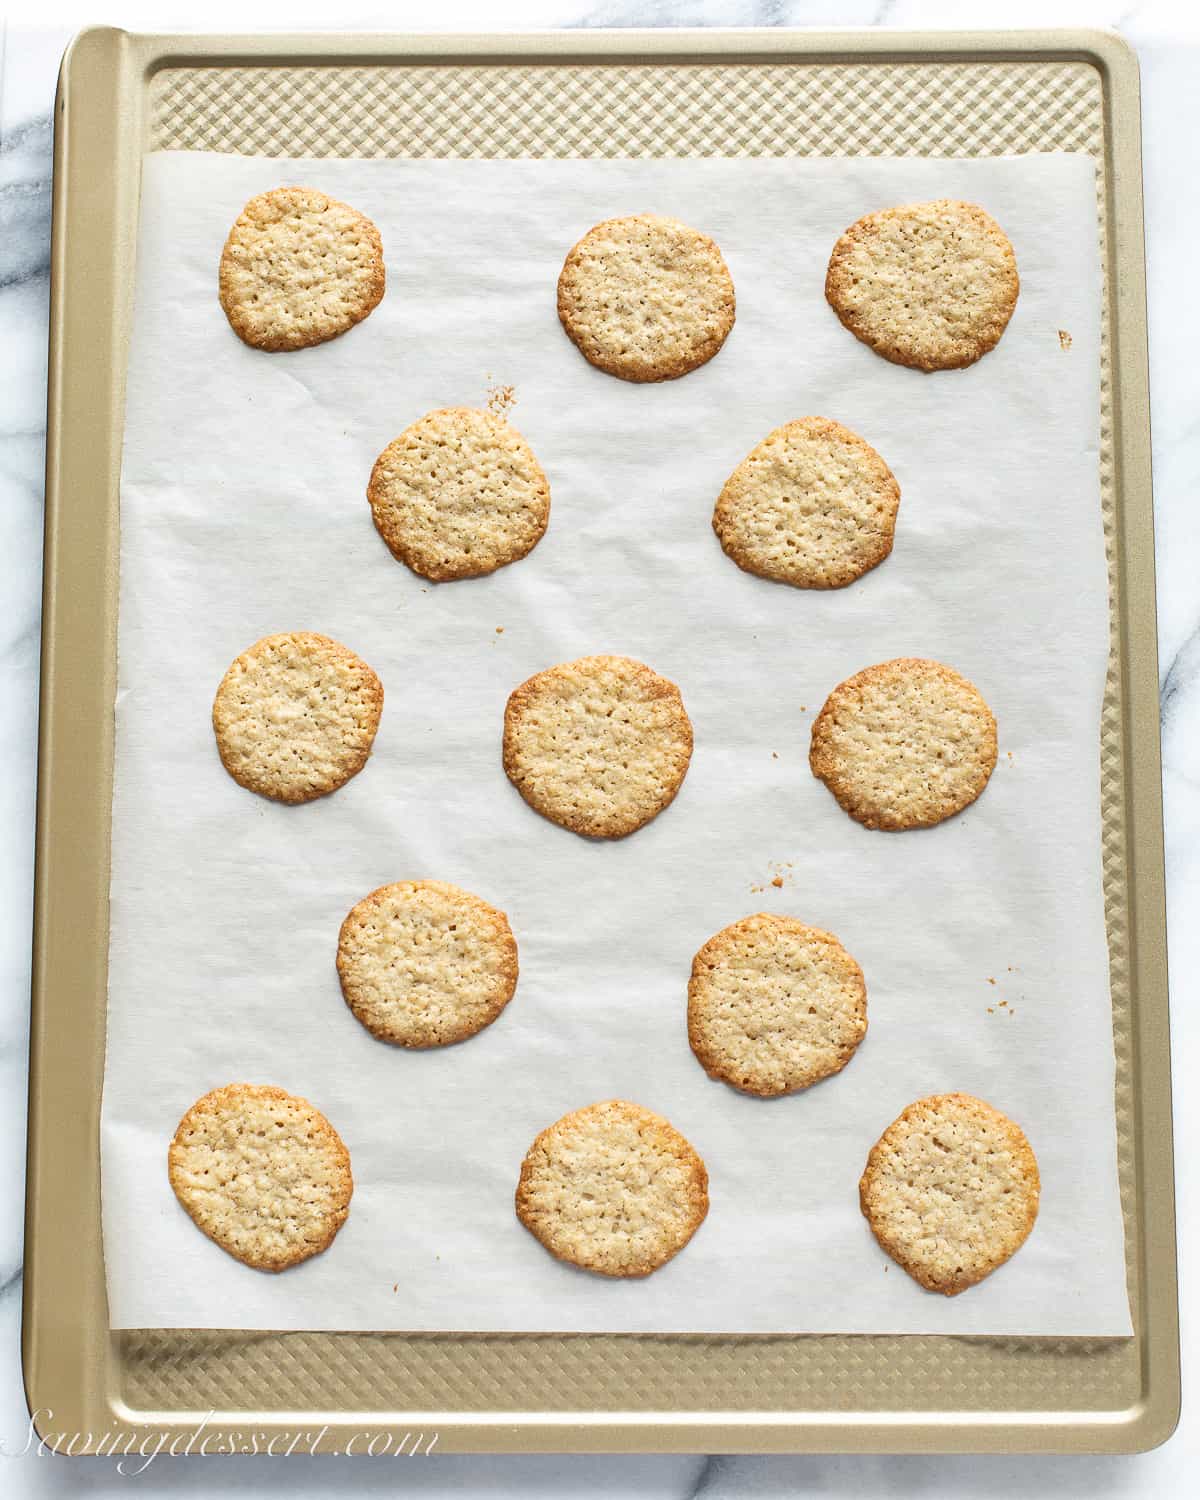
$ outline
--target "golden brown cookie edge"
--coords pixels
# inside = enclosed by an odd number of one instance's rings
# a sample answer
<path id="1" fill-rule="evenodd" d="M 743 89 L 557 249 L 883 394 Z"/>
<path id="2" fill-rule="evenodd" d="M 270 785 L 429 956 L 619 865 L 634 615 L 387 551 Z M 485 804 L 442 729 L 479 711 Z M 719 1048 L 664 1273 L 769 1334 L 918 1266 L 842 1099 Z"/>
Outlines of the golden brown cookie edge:
<path id="1" fill-rule="evenodd" d="M 344 786 L 363 769 L 372 752 L 382 713 L 384 694 L 382 683 L 373 668 L 348 647 L 332 638 L 310 631 L 275 632 L 260 638 L 233 659 L 223 676 L 214 697 L 212 720 L 219 756 L 225 770 L 234 781 L 245 789 L 270 800 L 290 805 L 302 805 L 328 795 Z M 356 663 L 367 675 L 364 682 L 367 732 L 365 744 L 352 760 L 350 767 L 341 778 L 315 792 L 275 792 L 259 784 L 256 778 L 244 777 L 227 759 L 222 737 L 219 709 L 222 693 L 240 663 L 261 646 L 279 639 L 314 641 L 335 649 L 344 659 Z"/>
<path id="2" fill-rule="evenodd" d="M 826 273 L 825 298 L 842 323 L 857 339 L 889 362 L 928 373 L 969 367 L 997 346 L 1006 329 L 1019 299 L 1020 281 L 1011 241 L 991 215 L 979 205 L 962 200 L 939 199 L 920 204 L 898 205 L 861 216 L 835 242 Z M 860 325 L 851 310 L 844 306 L 843 293 L 851 278 L 845 267 L 850 248 L 860 240 L 866 240 L 875 220 L 885 216 L 899 215 L 912 208 L 933 205 L 949 206 L 966 210 L 980 221 L 989 238 L 1003 247 L 1011 277 L 1011 297 L 991 337 L 975 340 L 975 350 L 960 356 L 951 355 L 942 360 L 922 359 L 895 341 L 883 342 Z"/>
<path id="3" fill-rule="evenodd" d="M 772 430 L 741 459 L 725 482 L 714 507 L 712 526 L 723 552 L 743 571 L 766 580 L 804 589 L 831 590 L 847 587 L 880 565 L 893 551 L 901 491 L 893 471 L 877 450 L 859 435 L 834 419 L 818 417 L 803 417 L 787 422 Z M 846 441 L 863 451 L 872 467 L 880 466 L 879 487 L 890 500 L 889 527 L 886 537 L 881 537 L 874 554 L 860 566 L 847 570 L 830 580 L 803 581 L 759 567 L 728 535 L 736 502 L 733 487 L 746 464 L 771 439 L 794 428 L 802 428 L 804 432 Z"/>
<path id="4" fill-rule="evenodd" d="M 608 1099 L 568 1112 L 538 1133 L 523 1158 L 515 1198 L 515 1210 L 518 1220 L 548 1252 L 557 1259 L 578 1269 L 614 1279 L 628 1280 L 644 1278 L 668 1263 L 686 1247 L 707 1216 L 709 1208 L 707 1167 L 703 1159 L 688 1139 L 664 1117 L 642 1106 L 620 1099 Z M 656 1257 L 648 1257 L 635 1268 L 614 1270 L 599 1264 L 584 1263 L 561 1251 L 539 1232 L 528 1204 L 529 1182 L 533 1172 L 531 1157 L 559 1129 L 576 1118 L 602 1109 L 617 1109 L 655 1128 L 661 1138 L 674 1147 L 677 1142 L 682 1149 L 672 1152 L 689 1167 L 688 1199 L 691 1211 L 690 1222 L 679 1241 Z"/>
<path id="5" fill-rule="evenodd" d="M 325 1115 L 306 1099 L 276 1086 L 232 1083 L 213 1089 L 195 1101 L 183 1115 L 168 1146 L 168 1177 L 177 1201 L 196 1228 L 233 1259 L 253 1269 L 278 1273 L 324 1252 L 329 1247 L 348 1218 L 354 1187 L 350 1154 L 341 1136 Z M 295 1255 L 252 1259 L 241 1254 L 224 1243 L 195 1217 L 184 1198 L 177 1177 L 179 1166 L 178 1158 L 183 1149 L 179 1136 L 192 1121 L 217 1112 L 220 1104 L 230 1097 L 238 1101 L 248 1098 L 282 1100 L 301 1105 L 310 1112 L 315 1127 L 333 1149 L 340 1172 L 343 1195 L 339 1206 L 331 1213 L 328 1231 L 321 1241 Z"/>
<path id="6" fill-rule="evenodd" d="M 475 894 L 448 882 L 433 880 L 391 882 L 378 887 L 353 905 L 340 925 L 335 964 L 344 1001 L 354 1018 L 373 1036 L 380 1041 L 412 1051 L 431 1050 L 456 1044 L 480 1033 L 497 1019 L 515 994 L 519 976 L 519 950 L 506 913 Z M 432 888 L 453 892 L 486 917 L 505 953 L 500 972 L 503 994 L 493 1002 L 485 1019 L 474 1025 L 463 1025 L 450 1034 L 434 1040 L 418 1041 L 401 1038 L 374 1024 L 362 1013 L 347 990 L 347 966 L 344 949 L 352 922 L 373 905 L 382 905 L 384 899 L 398 887 L 409 889 Z"/>
<path id="7" fill-rule="evenodd" d="M 953 1296 L 984 1280 L 1010 1260 L 1025 1243 L 1036 1223 L 1040 1206 L 1040 1173 L 1035 1155 L 1021 1127 L 1008 1116 L 978 1097 L 960 1092 L 924 1096 L 910 1103 L 884 1131 L 871 1149 L 859 1185 L 860 1209 L 881 1249 L 927 1291 Z M 977 1274 L 964 1272 L 948 1280 L 932 1276 L 925 1268 L 908 1263 L 902 1248 L 889 1238 L 871 1215 L 868 1197 L 876 1180 L 885 1171 L 878 1161 L 892 1133 L 902 1127 L 920 1110 L 937 1107 L 951 1101 L 969 1105 L 972 1113 L 1001 1122 L 1022 1164 L 1030 1191 L 1030 1200 L 1025 1225 L 1010 1237 L 1011 1244 L 998 1259 Z"/>
<path id="8" fill-rule="evenodd" d="M 386 273 L 381 236 L 375 223 L 359 210 L 316 189 L 292 185 L 278 187 L 252 196 L 242 207 L 224 242 L 218 269 L 218 299 L 231 328 L 243 343 L 262 352 L 286 352 L 319 345 L 341 336 L 363 321 L 381 302 L 386 290 Z M 354 310 L 347 325 L 321 335 L 260 339 L 253 336 L 237 302 L 231 304 L 232 291 L 227 282 L 230 253 L 237 232 L 251 204 L 279 193 L 294 191 L 319 194 L 328 204 L 354 214 L 364 229 L 374 254 L 374 274 L 361 307 Z"/>
<path id="9" fill-rule="evenodd" d="M 714 933 L 699 949 L 694 958 L 688 984 L 687 1029 L 690 1048 L 708 1076 L 741 1092 L 759 1098 L 779 1098 L 800 1092 L 838 1074 L 848 1065 L 865 1039 L 869 1028 L 865 977 L 859 964 L 835 935 L 783 914 L 761 912 L 748 915 Z M 772 922 L 802 929 L 809 937 L 835 946 L 851 967 L 859 992 L 858 1013 L 863 1027 L 857 1042 L 838 1049 L 839 1060 L 832 1066 L 804 1080 L 779 1089 L 759 1088 L 731 1076 L 714 1050 L 709 1046 L 700 1030 L 700 984 L 704 977 L 704 966 L 710 953 L 723 951 L 718 940 L 727 939 L 747 924 L 764 918 Z"/>
<path id="10" fill-rule="evenodd" d="M 505 708 L 502 742 L 502 764 L 509 781 L 532 809 L 548 821 L 582 837 L 610 840 L 627 837 L 652 821 L 668 808 L 675 799 L 686 778 L 694 748 L 694 732 L 678 685 L 635 658 L 604 654 L 558 663 L 533 674 L 510 693 Z M 678 710 L 674 720 L 686 740 L 687 753 L 677 779 L 667 798 L 648 817 L 630 824 L 619 821 L 607 828 L 575 826 L 579 821 L 564 821 L 527 791 L 525 782 L 517 778 L 518 753 L 515 744 L 519 726 L 518 717 L 534 698 L 535 686 L 540 680 L 564 669 L 595 661 L 629 661 L 658 683 L 664 684 L 670 692 L 660 696 L 673 696 Z"/>
<path id="11" fill-rule="evenodd" d="M 557 313 L 564 331 L 586 361 L 606 373 L 631 383 L 648 384 L 677 379 L 706 364 L 719 353 L 736 322 L 736 289 L 720 248 L 711 237 L 690 225 L 684 226 L 711 250 L 716 262 L 728 285 L 728 308 L 721 332 L 707 339 L 695 356 L 664 361 L 651 369 L 637 369 L 605 356 L 601 350 L 588 347 L 571 324 L 571 297 L 567 287 L 568 271 L 578 266 L 583 247 L 591 237 L 613 224 L 649 220 L 655 221 L 670 220 L 670 216 L 643 213 L 617 216 L 597 222 L 568 250 L 557 284 Z"/>
<path id="12" fill-rule="evenodd" d="M 998 759 L 997 727 L 995 717 L 989 705 L 973 682 L 945 664 L 930 658 L 894 658 L 860 670 L 831 690 L 811 727 L 809 761 L 812 774 L 821 781 L 846 813 L 863 826 L 874 831 L 897 832 L 937 826 L 964 811 L 976 801 L 988 784 Z M 935 674 L 966 686 L 975 696 L 986 713 L 988 729 L 984 758 L 987 764 L 972 795 L 960 805 L 938 817 L 927 819 L 902 819 L 877 816 L 875 812 L 843 798 L 835 785 L 838 764 L 827 743 L 827 726 L 835 708 L 837 695 L 889 668 L 902 665 L 923 670 L 935 668 Z"/>
<path id="13" fill-rule="evenodd" d="M 373 465 L 366 492 L 375 528 L 394 558 L 408 567 L 419 576 L 438 583 L 485 576 L 528 556 L 543 538 L 548 528 L 551 505 L 551 492 L 545 472 L 524 435 L 504 418 L 482 408 L 455 407 L 433 409 L 408 426 L 380 452 Z M 383 502 L 381 472 L 385 460 L 413 429 L 432 417 L 467 413 L 486 416 L 491 421 L 502 425 L 520 444 L 534 472 L 534 489 L 541 506 L 540 527 L 528 546 L 483 566 L 431 567 L 421 564 L 406 544 L 402 528 L 392 525 Z"/>

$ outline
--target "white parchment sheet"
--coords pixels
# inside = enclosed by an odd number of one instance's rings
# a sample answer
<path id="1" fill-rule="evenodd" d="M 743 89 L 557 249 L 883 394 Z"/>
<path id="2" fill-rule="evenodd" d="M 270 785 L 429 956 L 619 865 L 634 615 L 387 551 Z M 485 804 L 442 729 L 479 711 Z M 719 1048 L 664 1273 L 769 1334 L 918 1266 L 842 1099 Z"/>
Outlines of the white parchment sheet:
<path id="1" fill-rule="evenodd" d="M 146 160 L 124 458 L 108 1048 L 102 1131 L 105 1256 L 113 1325 L 311 1329 L 830 1332 L 1117 1335 L 1130 1333 L 1116 1170 L 1111 1021 L 1100 874 L 1099 719 L 1109 632 L 1098 484 L 1098 250 L 1092 161 L 1080 155 L 981 161 L 287 162 L 169 153 Z M 499 761 L 508 692 L 537 669 L 597 651 L 634 655 L 679 683 L 695 729 L 695 758 L 676 802 L 626 841 L 588 842 L 536 816 L 507 782 Z M 860 1214 L 856 1187 L 870 1145 L 910 1100 L 943 1089 L 976 1092 L 1021 1122 L 1041 1162 L 1042 1214 L 1026 1248 L 986 1283 L 953 1300 L 925 1293 L 879 1251 Z M 766 908 L 838 933 L 868 978 L 870 1033 L 845 1073 L 800 1095 L 762 1102 L 706 1078 L 685 1041 L 685 986 L 696 949 L 726 923 Z M 357 1186 L 348 1222 L 329 1252 L 278 1277 L 245 1269 L 201 1235 L 175 1202 L 166 1175 L 166 1143 L 196 1097 L 227 1081 L 271 1082 L 313 1100 L 348 1142 Z M 566 1111 L 616 1095 L 662 1112 L 697 1146 L 711 1173 L 711 1214 L 686 1251 L 647 1281 L 611 1282 L 556 1263 L 515 1219 L 512 1198 L 522 1156 L 536 1133 Z M 966 372 L 925 375 L 883 362 L 842 328 L 822 296 L 832 242 L 862 212 L 939 195 L 981 201 L 1012 236 L 1022 279 L 1020 302 L 1000 347 Z M 941 658 L 976 682 L 998 716 L 1001 758 L 988 790 L 966 814 L 928 832 L 870 833 L 849 819 L 807 768 L 810 722 L 835 683 L 897 654 Z M 553 493 L 549 533 L 529 557 L 482 580 L 431 586 L 393 560 L 373 529 L 364 490 L 376 453 L 428 409 L 485 402 L 493 386 L 514 387 L 512 418 L 544 465 Z M 507 910 L 520 948 L 520 984 L 503 1017 L 465 1045 L 412 1054 L 374 1041 L 343 1005 L 333 962 L 340 921 L 353 903 L 381 883 L 423 876 L 456 882 Z M 895 552 L 845 591 L 807 592 L 749 577 L 723 555 L 709 526 L 714 499 L 731 469 L 772 427 L 804 413 L 834 416 L 879 448 L 903 487 Z M 554 286 L 566 250 L 596 220 L 647 209 L 677 216 L 714 234 L 737 282 L 737 325 L 715 361 L 675 383 L 629 385 L 588 367 L 558 327 Z M 327 632 L 378 670 L 387 696 L 373 758 L 340 793 L 301 808 L 275 805 L 240 789 L 220 767 L 209 720 L 213 693 L 231 658 L 267 632 Z M 362 327 L 300 353 L 265 355 L 240 344 L 219 310 L 215 273 L 225 234 L 247 196 L 292 181 L 320 187 L 364 210 L 381 228 L 389 275 L 386 299 Z"/>

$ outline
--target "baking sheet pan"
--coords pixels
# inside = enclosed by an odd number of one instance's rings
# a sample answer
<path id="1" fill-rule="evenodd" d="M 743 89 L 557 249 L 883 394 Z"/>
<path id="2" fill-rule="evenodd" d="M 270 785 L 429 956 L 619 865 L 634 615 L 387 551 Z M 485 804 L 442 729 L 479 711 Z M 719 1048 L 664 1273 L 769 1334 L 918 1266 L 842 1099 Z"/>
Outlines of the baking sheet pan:
<path id="1" fill-rule="evenodd" d="M 30 1405 L 55 1411 L 47 1432 L 147 1430 L 185 1437 L 198 1413 L 221 1412 L 225 1428 L 323 1426 L 316 1447 L 338 1451 L 353 1432 L 438 1431 L 441 1449 L 1133 1450 L 1162 1439 L 1176 1420 L 1178 1393 L 1152 566 L 1136 64 L 1119 40 L 1094 33 L 909 36 L 880 33 L 626 33 L 488 38 L 155 39 L 86 32 L 69 53 L 60 92 L 56 166 L 44 672 L 31 1108 L 25 1353 Z M 98 1233 L 97 1118 L 102 1057 L 121 409 L 141 152 L 150 147 L 303 154 L 440 156 L 958 154 L 1082 148 L 1097 157 L 1106 289 L 1102 367 L 1101 462 L 1116 646 L 1103 723 L 1106 898 L 1113 986 L 1120 1157 L 1134 1341 L 842 1337 L 760 1338 L 183 1333 L 155 1330 L 108 1334 Z"/>

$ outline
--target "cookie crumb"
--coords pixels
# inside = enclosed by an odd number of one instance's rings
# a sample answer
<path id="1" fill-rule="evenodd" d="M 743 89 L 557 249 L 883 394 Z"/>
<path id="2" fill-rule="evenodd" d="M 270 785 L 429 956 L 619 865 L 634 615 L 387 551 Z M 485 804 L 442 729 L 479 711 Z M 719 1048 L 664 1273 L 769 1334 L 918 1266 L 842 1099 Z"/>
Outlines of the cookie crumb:
<path id="1" fill-rule="evenodd" d="M 994 977 L 988 977 L 986 981 L 987 982 L 992 985 L 995 986 L 997 982 Z"/>
<path id="2" fill-rule="evenodd" d="M 504 633 L 504 627 L 498 625 L 495 629 L 495 634 L 500 635 Z"/>
<path id="3" fill-rule="evenodd" d="M 784 883 L 782 877 L 777 875 L 772 879 L 771 884 L 773 888 L 782 888 Z"/>
<path id="4" fill-rule="evenodd" d="M 778 760 L 779 758 L 778 753 L 773 751 L 772 754 L 772 758 Z"/>
<path id="5" fill-rule="evenodd" d="M 497 385 L 488 387 L 487 408 L 498 416 L 504 416 L 517 404 L 517 395 L 514 387 L 510 385 Z"/>
<path id="6" fill-rule="evenodd" d="M 1073 341 L 1071 334 L 1066 329 L 1058 329 L 1058 337 L 1061 349 L 1065 351 L 1071 348 Z"/>

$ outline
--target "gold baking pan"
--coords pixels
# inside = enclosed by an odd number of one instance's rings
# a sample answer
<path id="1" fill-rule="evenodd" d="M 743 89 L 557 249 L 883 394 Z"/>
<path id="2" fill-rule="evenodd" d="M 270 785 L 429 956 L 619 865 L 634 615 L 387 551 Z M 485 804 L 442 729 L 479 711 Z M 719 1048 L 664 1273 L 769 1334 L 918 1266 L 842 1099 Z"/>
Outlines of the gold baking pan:
<path id="1" fill-rule="evenodd" d="M 344 1451 L 553 1451 L 1136 1451 L 1163 1441 L 1178 1420 L 1179 1378 L 1137 60 L 1117 36 L 1089 31 L 942 33 L 759 31 L 570 32 L 500 36 L 151 37 L 97 28 L 77 37 L 63 63 L 56 113 L 43 656 L 23 1354 L 27 1392 L 41 1435 L 71 1451 Z M 977 155 L 1070 149 L 1095 157 L 1104 269 L 1101 479 L 1111 581 L 1113 654 L 1102 724 L 1105 883 L 1117 1066 L 1116 1108 L 1134 1338 L 1121 1340 L 896 1336 L 589 1336 L 109 1331 L 101 1250 L 98 1127 L 104 1047 L 122 407 L 142 153 L 154 148 L 296 156 L 424 157 Z"/>

